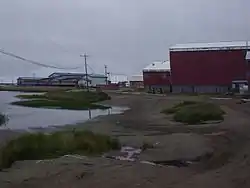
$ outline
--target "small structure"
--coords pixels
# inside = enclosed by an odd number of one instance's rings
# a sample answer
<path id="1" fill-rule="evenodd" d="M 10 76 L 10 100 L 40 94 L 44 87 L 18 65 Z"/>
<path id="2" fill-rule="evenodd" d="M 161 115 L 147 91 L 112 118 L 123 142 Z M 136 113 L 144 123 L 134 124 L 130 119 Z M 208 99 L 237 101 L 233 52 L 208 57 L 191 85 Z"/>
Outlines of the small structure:
<path id="1" fill-rule="evenodd" d="M 172 88 L 171 83 L 171 75 L 170 62 L 168 61 L 161 61 L 157 62 L 154 62 L 149 65 L 143 69 L 143 76 L 144 86 L 146 90 L 146 91 L 154 93 L 166 93 L 171 92 Z"/>
<path id="2" fill-rule="evenodd" d="M 107 76 L 99 74 L 92 74 L 88 75 L 88 76 L 86 79 L 86 75 L 82 76 L 84 77 L 81 77 L 80 81 L 79 79 L 78 82 L 79 87 L 86 87 L 87 85 L 87 79 L 88 77 L 88 85 L 91 87 L 95 87 L 99 85 L 106 85 L 107 83 Z"/>
<path id="3" fill-rule="evenodd" d="M 126 81 L 119 81 L 118 84 L 120 88 L 124 88 L 128 87 L 128 82 Z"/>
<path id="4" fill-rule="evenodd" d="M 138 89 L 144 88 L 143 77 L 143 75 L 135 75 L 131 76 L 129 83 L 131 88 Z"/>
<path id="5" fill-rule="evenodd" d="M 248 87 L 248 83 L 247 80 L 233 80 L 232 83 L 232 91 L 235 93 L 240 93 L 242 88 L 243 88 L 243 91 L 246 87 L 247 85 Z"/>

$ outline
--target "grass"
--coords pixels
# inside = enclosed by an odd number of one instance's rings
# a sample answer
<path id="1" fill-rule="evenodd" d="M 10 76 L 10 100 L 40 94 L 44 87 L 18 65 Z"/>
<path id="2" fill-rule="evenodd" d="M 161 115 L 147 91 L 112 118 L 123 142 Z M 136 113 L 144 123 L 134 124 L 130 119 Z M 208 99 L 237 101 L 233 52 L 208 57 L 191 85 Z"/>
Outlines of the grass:
<path id="1" fill-rule="evenodd" d="M 219 120 L 223 120 L 224 111 L 217 105 L 211 103 L 203 102 L 189 101 L 185 101 L 179 104 L 178 104 L 171 108 L 163 110 L 162 112 L 168 114 L 173 114 L 174 121 L 190 124 L 199 124 L 203 123 L 207 121 Z"/>
<path id="2" fill-rule="evenodd" d="M 168 114 L 173 114 L 180 110 L 182 108 L 189 105 L 197 104 L 199 102 L 193 101 L 184 101 L 180 103 L 171 108 L 165 109 L 161 112 L 163 113 Z"/>
<path id="3" fill-rule="evenodd" d="M 61 87 L 45 86 L 18 86 L 12 85 L 14 86 L 0 86 L 0 91 L 10 91 L 27 92 L 42 92 L 59 91 L 66 91 L 74 88 L 72 87 Z"/>
<path id="4" fill-rule="evenodd" d="M 6 115 L 2 114 L 0 114 L 0 126 L 4 124 L 5 124 L 8 119 Z"/>
<path id="5" fill-rule="evenodd" d="M 92 92 L 80 91 L 76 92 L 58 91 L 52 91 L 54 92 L 49 92 L 45 94 L 39 95 L 19 95 L 16 97 L 23 99 L 28 99 L 14 102 L 11 104 L 16 105 L 25 106 L 29 107 L 48 108 L 56 108 L 65 109 L 76 110 L 97 109 L 105 109 L 109 108 L 109 107 L 101 105 L 95 104 L 94 103 L 110 99 L 110 96 L 103 92 Z"/>
<path id="6" fill-rule="evenodd" d="M 9 168 L 15 161 L 30 160 L 38 160 L 49 159 L 59 157 L 68 154 L 96 155 L 110 150 L 119 149 L 120 147 L 119 141 L 108 136 L 97 134 L 87 131 L 65 131 L 61 132 L 57 132 L 50 134 L 38 133 L 34 134 L 30 133 L 23 135 L 9 142 L 4 146 L 0 150 L 0 169 Z"/>

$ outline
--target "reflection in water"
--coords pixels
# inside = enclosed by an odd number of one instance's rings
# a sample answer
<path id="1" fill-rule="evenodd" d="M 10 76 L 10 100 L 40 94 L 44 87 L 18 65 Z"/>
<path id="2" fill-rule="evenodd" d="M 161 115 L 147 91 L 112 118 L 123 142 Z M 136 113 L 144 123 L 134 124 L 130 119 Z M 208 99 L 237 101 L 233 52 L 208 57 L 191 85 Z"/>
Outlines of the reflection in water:
<path id="1" fill-rule="evenodd" d="M 91 109 L 87 110 L 89 111 L 89 119 L 93 119 L 91 118 L 92 112 L 91 114 Z"/>
<path id="2" fill-rule="evenodd" d="M 47 127 L 62 126 L 67 124 L 71 124 L 80 123 L 101 115 L 119 114 L 120 113 L 128 108 L 114 107 L 110 108 L 112 109 L 100 110 L 102 109 L 92 110 L 81 111 L 71 110 L 48 109 L 36 108 L 32 108 L 24 107 L 9 105 L 9 103 L 18 100 L 15 96 L 21 93 L 15 92 L 0 92 L 0 111 L 9 116 L 9 121 L 7 122 L 6 127 L 1 127 L 2 130 L 6 128 L 18 130 L 29 129 L 38 129 Z"/>

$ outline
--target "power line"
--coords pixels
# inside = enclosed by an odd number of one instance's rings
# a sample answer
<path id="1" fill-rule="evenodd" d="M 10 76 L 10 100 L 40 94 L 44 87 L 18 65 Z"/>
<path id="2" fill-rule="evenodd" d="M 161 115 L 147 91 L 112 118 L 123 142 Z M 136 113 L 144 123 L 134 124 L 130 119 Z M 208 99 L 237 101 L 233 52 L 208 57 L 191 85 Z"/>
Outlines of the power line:
<path id="1" fill-rule="evenodd" d="M 32 60 L 26 58 L 15 54 L 10 52 L 7 52 L 2 49 L 0 49 L 0 53 L 1 53 L 8 56 L 13 57 L 20 60 L 33 64 L 39 66 L 49 68 L 59 69 L 66 70 L 77 69 L 81 67 L 69 68 L 61 67 L 50 65 L 49 65 L 42 63 Z"/>
<path id="2" fill-rule="evenodd" d="M 86 65 L 91 69 L 92 73 L 95 73 L 94 69 L 88 64 Z"/>

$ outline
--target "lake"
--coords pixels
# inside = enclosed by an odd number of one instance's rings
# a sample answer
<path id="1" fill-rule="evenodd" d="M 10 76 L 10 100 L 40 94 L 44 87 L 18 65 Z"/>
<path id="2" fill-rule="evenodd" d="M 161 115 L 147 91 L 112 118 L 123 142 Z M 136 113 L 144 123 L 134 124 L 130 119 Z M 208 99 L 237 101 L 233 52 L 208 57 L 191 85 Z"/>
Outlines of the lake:
<path id="1" fill-rule="evenodd" d="M 8 116 L 9 120 L 6 125 L 1 127 L 0 129 L 23 130 L 45 128 L 51 127 L 51 128 L 55 127 L 84 122 L 92 118 L 102 115 L 118 114 L 122 112 L 128 108 L 116 107 L 112 107 L 111 109 L 101 110 L 89 110 L 85 111 L 73 110 L 51 109 L 33 108 L 10 105 L 11 102 L 20 100 L 14 96 L 21 94 L 18 92 L 10 92 L 0 91 L 0 112 Z"/>

